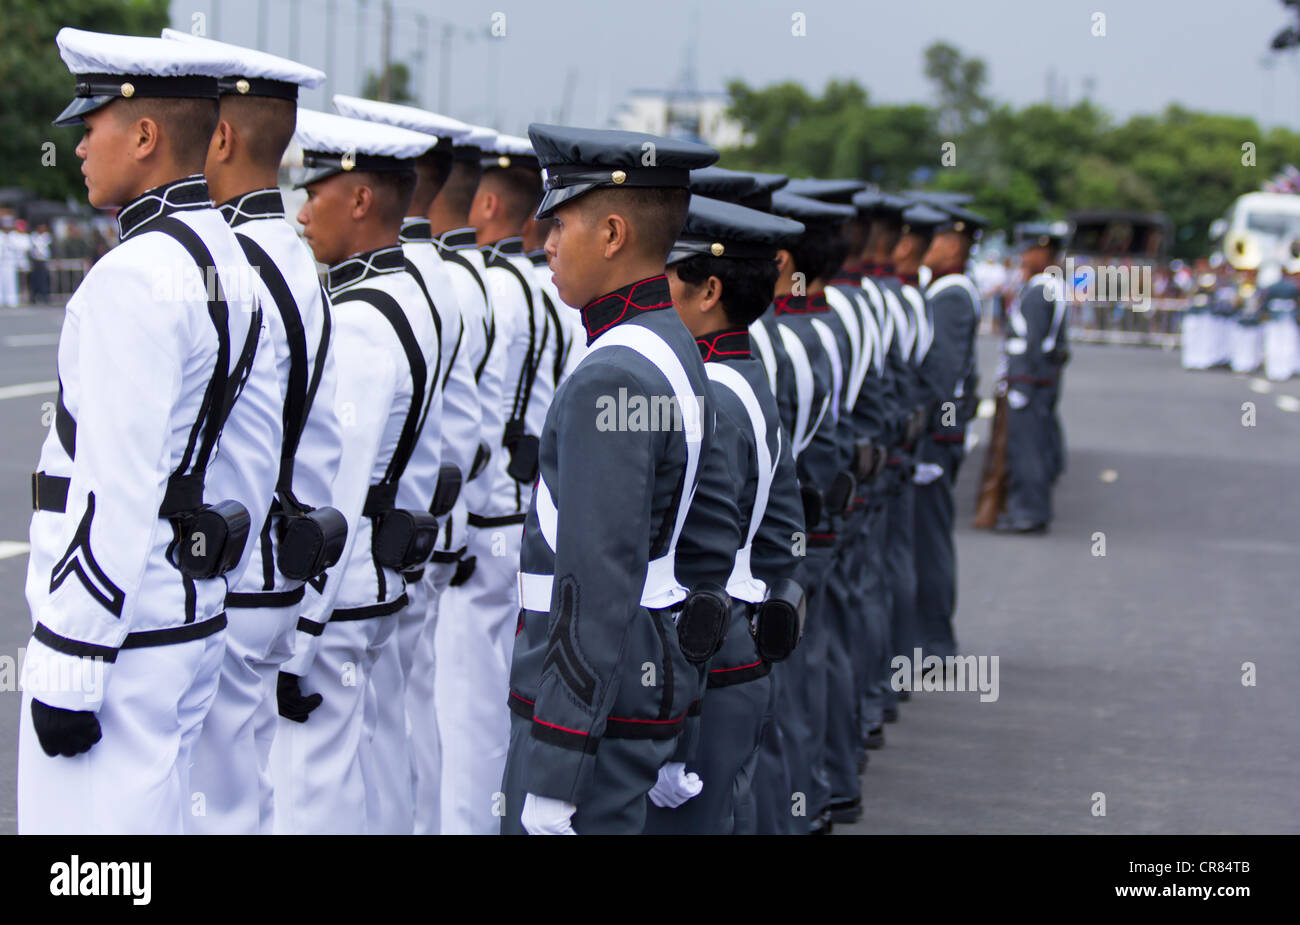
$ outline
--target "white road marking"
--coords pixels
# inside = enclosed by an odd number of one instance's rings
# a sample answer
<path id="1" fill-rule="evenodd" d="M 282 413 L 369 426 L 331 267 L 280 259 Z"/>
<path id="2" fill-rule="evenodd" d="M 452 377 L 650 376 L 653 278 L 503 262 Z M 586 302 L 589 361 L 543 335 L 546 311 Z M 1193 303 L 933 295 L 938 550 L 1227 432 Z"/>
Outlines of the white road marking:
<path id="1" fill-rule="evenodd" d="M 965 444 L 965 448 L 968 452 L 980 444 L 980 436 L 972 430 L 968 432 Z"/>
<path id="2" fill-rule="evenodd" d="M 1099 478 L 1104 483 L 1114 483 L 1118 478 L 1118 474 L 1116 470 L 1112 469 L 1106 469 L 1101 471 Z"/>
<path id="3" fill-rule="evenodd" d="M 981 419 L 992 419 L 995 414 L 995 400 L 991 398 L 985 398 L 980 401 L 977 410 L 977 417 Z"/>
<path id="4" fill-rule="evenodd" d="M 1255 377 L 1251 379 L 1250 385 L 1250 389 L 1254 392 L 1261 394 L 1267 394 L 1271 393 L 1273 387 L 1272 383 L 1267 380 Z"/>
<path id="5" fill-rule="evenodd" d="M 43 346 L 56 345 L 59 341 L 59 332 L 17 335 L 6 336 L 3 340 L 4 347 Z"/>
<path id="6" fill-rule="evenodd" d="M 0 560 L 8 558 L 27 554 L 29 550 L 29 544 L 25 542 L 7 541 L 0 541 Z"/>
<path id="7" fill-rule="evenodd" d="M 1295 412 L 1300 411 L 1300 400 L 1293 396 L 1284 394 L 1278 394 L 1275 399 L 1277 407 L 1281 410 L 1288 412 Z"/>
<path id="8" fill-rule="evenodd" d="M 58 391 L 58 380 L 44 381 L 0 387 L 0 400 L 50 393 Z"/>

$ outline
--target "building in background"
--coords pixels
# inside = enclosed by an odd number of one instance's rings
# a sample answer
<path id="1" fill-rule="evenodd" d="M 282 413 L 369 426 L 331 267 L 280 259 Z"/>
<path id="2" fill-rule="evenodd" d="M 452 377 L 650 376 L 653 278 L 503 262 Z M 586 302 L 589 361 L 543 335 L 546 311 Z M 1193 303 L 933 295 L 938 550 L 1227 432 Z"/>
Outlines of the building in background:
<path id="1" fill-rule="evenodd" d="M 613 122 L 615 128 L 701 141 L 717 148 L 734 148 L 752 143 L 739 122 L 728 117 L 729 95 L 723 92 L 704 92 L 684 90 L 656 90 L 638 89 L 630 92 L 627 99 L 615 112 Z"/>

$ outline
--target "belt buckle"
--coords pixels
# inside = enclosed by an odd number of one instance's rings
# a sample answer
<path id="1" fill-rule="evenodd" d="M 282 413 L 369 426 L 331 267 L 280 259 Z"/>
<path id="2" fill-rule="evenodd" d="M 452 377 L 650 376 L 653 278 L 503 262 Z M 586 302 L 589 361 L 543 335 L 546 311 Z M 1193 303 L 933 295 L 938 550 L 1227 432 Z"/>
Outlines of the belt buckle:
<path id="1" fill-rule="evenodd" d="M 39 496 L 39 472 L 35 471 L 31 475 L 32 483 L 32 502 L 34 511 L 40 511 Z"/>

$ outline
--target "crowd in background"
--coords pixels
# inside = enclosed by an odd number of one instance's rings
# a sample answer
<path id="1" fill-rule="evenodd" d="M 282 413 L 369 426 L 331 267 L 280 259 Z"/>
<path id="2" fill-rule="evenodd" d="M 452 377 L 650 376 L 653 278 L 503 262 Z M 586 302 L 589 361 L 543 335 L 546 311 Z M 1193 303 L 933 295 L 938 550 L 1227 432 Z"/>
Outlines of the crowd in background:
<path id="1" fill-rule="evenodd" d="M 22 304 L 61 304 L 76 287 L 92 265 L 116 244 L 116 231 L 112 219 L 106 216 L 89 218 L 61 218 L 33 223 L 17 217 L 9 209 L 0 209 L 0 307 L 15 307 Z"/>

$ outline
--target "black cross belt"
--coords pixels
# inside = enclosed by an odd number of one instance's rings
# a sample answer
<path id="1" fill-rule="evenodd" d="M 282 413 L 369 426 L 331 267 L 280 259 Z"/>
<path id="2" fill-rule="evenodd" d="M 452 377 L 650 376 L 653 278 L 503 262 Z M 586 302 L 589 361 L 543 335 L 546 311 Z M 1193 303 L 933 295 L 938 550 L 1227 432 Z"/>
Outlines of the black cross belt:
<path id="1" fill-rule="evenodd" d="M 32 473 L 32 498 L 33 510 L 61 513 L 65 513 L 70 484 L 70 478 L 50 475 L 42 471 Z"/>

